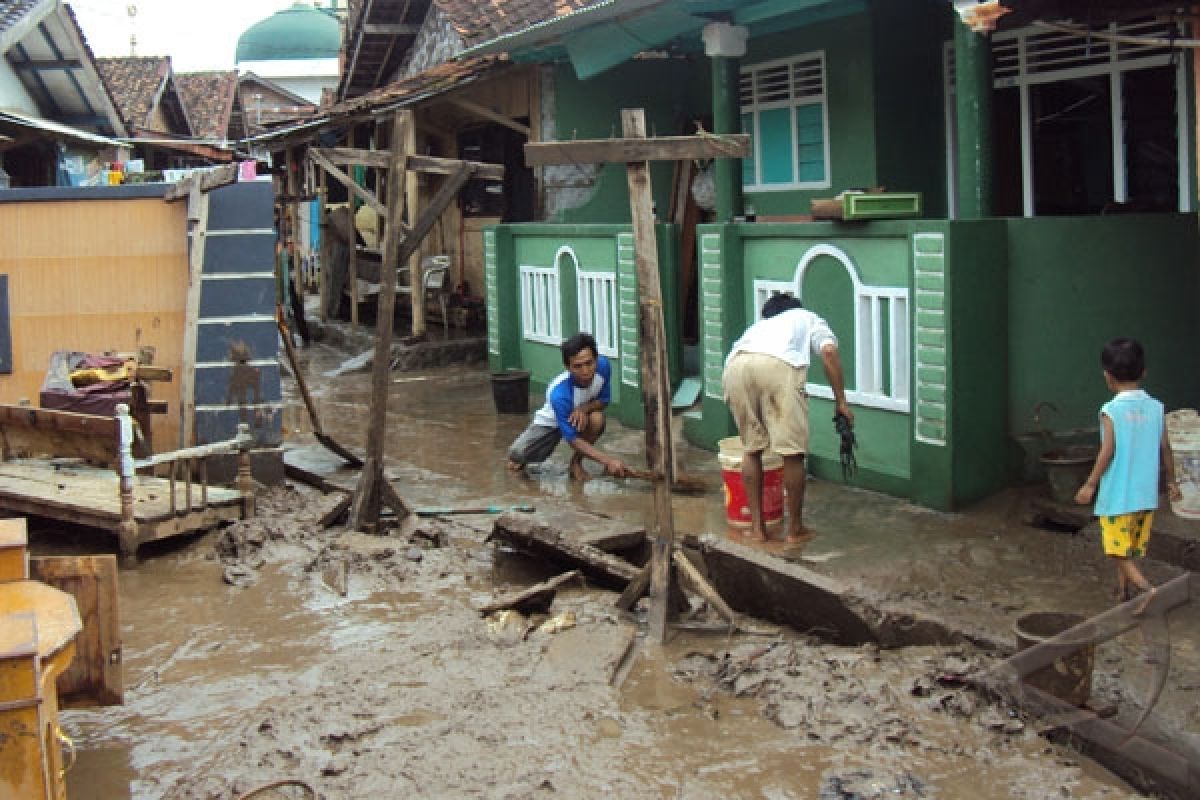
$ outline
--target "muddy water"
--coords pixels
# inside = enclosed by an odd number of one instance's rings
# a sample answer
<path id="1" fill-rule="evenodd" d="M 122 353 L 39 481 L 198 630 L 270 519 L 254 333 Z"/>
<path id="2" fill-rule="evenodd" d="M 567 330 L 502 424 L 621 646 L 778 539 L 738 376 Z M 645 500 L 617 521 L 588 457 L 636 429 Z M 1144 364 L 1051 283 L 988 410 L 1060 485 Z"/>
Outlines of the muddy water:
<path id="1" fill-rule="evenodd" d="M 418 549 L 402 529 L 391 546 L 316 529 L 312 521 L 328 501 L 311 491 L 266 497 L 253 529 L 262 539 L 248 588 L 224 584 L 215 534 L 157 549 L 138 569 L 120 574 L 127 695 L 123 707 L 63 714 L 80 753 L 67 779 L 71 800 L 141 798 L 237 798 L 272 779 L 306 779 L 327 798 L 456 797 L 783 798 L 924 797 L 963 798 L 1126 797 L 1129 792 L 1113 777 L 954 691 L 912 692 L 919 679 L 942 672 L 947 658 L 972 659 L 976 654 L 921 648 L 890 652 L 835 648 L 791 635 L 774 638 L 681 634 L 664 648 L 642 645 L 619 690 L 609 684 L 637 628 L 612 610 L 612 594 L 584 587 L 562 590 L 552 611 L 574 610 L 578 626 L 552 635 L 521 621 L 495 630 L 471 605 L 552 574 L 544 564 L 483 544 L 487 519 L 453 519 L 441 525 L 449 546 Z M 644 483 L 598 479 L 581 486 L 567 480 L 564 448 L 534 477 L 515 476 L 502 468 L 503 452 L 527 418 L 493 413 L 486 370 L 462 367 L 394 375 L 386 448 L 395 485 L 413 505 L 563 504 L 642 521 L 651 513 L 652 492 Z M 345 446 L 365 446 L 367 374 L 312 381 L 324 429 Z M 719 491 L 701 498 L 675 498 L 676 529 L 686 533 L 725 529 Z M 352 556 L 344 598 L 324 584 L 316 566 L 331 550 Z M 602 445 L 633 462 L 641 449 L 641 434 L 614 425 Z M 713 455 L 684 448 L 683 467 L 719 482 Z M 304 465 L 352 483 L 353 479 L 317 448 L 304 450 Z M 302 407 L 289 407 L 286 418 L 292 442 L 312 444 Z M 307 352 L 312 377 L 336 367 L 341 355 L 318 347 Z"/>

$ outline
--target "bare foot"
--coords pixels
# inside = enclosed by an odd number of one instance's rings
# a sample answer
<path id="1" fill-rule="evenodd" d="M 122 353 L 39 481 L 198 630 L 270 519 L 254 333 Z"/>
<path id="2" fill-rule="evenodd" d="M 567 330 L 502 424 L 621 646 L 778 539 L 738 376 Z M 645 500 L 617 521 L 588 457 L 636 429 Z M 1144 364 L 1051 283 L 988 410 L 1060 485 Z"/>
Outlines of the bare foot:
<path id="1" fill-rule="evenodd" d="M 577 461 L 573 459 L 572 460 L 569 467 L 569 474 L 572 479 L 582 482 L 585 482 L 591 478 L 584 468 L 582 460 Z"/>
<path id="2" fill-rule="evenodd" d="M 1157 593 L 1157 588 L 1152 586 L 1146 590 L 1136 608 L 1130 614 L 1135 617 L 1142 616 L 1145 612 Z"/>
<path id="3" fill-rule="evenodd" d="M 506 467 L 509 471 L 518 472 L 524 469 L 524 465 L 508 460 L 506 463 Z"/>
<path id="4" fill-rule="evenodd" d="M 756 542 L 765 542 L 769 540 L 764 529 L 756 529 L 752 527 L 746 531 L 745 536 L 748 540 Z"/>
<path id="5" fill-rule="evenodd" d="M 790 531 L 784 539 L 789 543 L 797 544 L 798 543 L 806 543 L 812 540 L 816 537 L 816 532 L 802 526 L 798 531 Z"/>

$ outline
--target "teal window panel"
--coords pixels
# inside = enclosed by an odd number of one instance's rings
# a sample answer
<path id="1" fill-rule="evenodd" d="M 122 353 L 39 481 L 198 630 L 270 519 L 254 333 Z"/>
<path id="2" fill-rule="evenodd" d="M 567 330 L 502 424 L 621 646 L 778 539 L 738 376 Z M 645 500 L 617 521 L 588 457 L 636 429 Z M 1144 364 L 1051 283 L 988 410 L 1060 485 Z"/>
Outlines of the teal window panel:
<path id="1" fill-rule="evenodd" d="M 759 113 L 758 124 L 760 139 L 758 155 L 761 160 L 762 184 L 783 184 L 792 183 L 795 179 L 795 167 L 793 157 L 791 116 L 789 109 L 784 108 L 763 111 Z"/>
<path id="2" fill-rule="evenodd" d="M 823 106 L 816 103 L 797 107 L 795 111 L 797 138 L 798 179 L 802 182 L 818 182 L 826 180 L 826 175 Z"/>

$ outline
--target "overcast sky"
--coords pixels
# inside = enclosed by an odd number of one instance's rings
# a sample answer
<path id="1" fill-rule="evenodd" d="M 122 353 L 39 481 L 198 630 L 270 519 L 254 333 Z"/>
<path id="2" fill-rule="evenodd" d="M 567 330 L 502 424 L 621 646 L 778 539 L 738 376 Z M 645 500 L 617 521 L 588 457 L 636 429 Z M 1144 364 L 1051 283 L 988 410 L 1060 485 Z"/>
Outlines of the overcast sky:
<path id="1" fill-rule="evenodd" d="M 88 43 L 97 57 L 130 56 L 130 34 L 136 34 L 136 56 L 171 56 L 174 72 L 185 72 L 233 69 L 237 38 L 251 25 L 292 4 L 293 0 L 66 0 L 74 11 Z"/>

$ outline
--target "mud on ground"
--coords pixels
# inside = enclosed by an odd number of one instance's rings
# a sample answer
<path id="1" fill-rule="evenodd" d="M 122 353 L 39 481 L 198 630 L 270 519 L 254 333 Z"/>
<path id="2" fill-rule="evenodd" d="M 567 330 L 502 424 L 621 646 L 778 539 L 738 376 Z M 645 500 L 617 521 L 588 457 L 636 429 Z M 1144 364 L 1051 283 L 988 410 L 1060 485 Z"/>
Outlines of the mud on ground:
<path id="1" fill-rule="evenodd" d="M 142 594 L 126 615 L 128 696 L 125 707 L 64 715 L 82 756 L 69 777 L 72 800 L 122 797 L 190 800 L 245 797 L 257 787 L 285 777 L 305 781 L 324 798 L 991 798 L 1112 798 L 1138 796 L 1088 760 L 1048 742 L 1014 712 L 990 704 L 953 680 L 991 657 L 965 648 L 839 648 L 789 631 L 772 636 L 681 633 L 662 649 L 638 637 L 640 618 L 615 611 L 613 592 L 572 584 L 561 589 L 548 614 L 561 630 L 509 613 L 484 619 L 473 606 L 558 573 L 558 569 L 484 542 L 491 521 L 488 517 L 411 519 L 384 537 L 321 528 L 316 521 L 337 499 L 304 490 L 272 490 L 259 498 L 259 516 L 156 557 L 121 590 Z M 174 603 L 154 605 L 158 585 L 171 587 Z M 197 601 L 191 613 L 174 608 L 190 592 Z M 619 668 L 632 650 L 632 667 Z"/>

